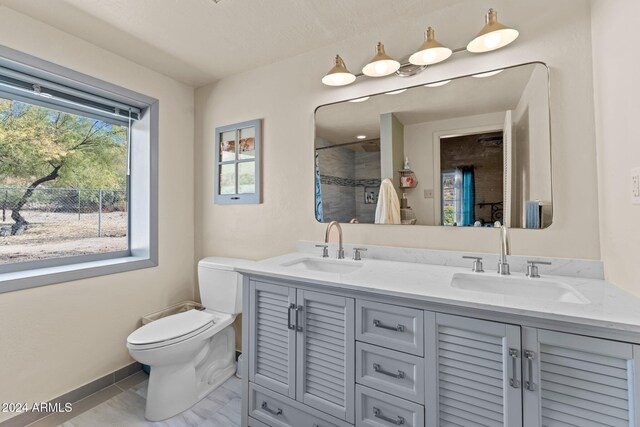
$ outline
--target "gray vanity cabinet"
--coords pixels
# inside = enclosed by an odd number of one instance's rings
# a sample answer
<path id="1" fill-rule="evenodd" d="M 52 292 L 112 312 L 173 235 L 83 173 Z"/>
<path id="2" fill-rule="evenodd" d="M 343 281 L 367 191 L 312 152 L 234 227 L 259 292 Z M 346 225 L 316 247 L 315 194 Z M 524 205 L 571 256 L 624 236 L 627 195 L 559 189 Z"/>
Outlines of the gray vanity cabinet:
<path id="1" fill-rule="evenodd" d="M 306 286 L 275 283 L 251 279 L 245 297 L 245 333 L 249 365 L 246 369 L 244 419 L 243 424 L 252 427 L 382 427 L 402 426 L 413 427 L 640 427 L 640 345 L 519 325 L 493 321 L 442 313 L 387 303 L 373 295 L 370 300 L 333 293 L 318 292 Z"/>
<path id="2" fill-rule="evenodd" d="M 305 405 L 342 420 L 353 422 L 354 414 L 355 374 L 354 299 L 301 289 L 285 285 L 279 285 L 251 280 L 250 285 L 249 364 L 249 381 L 266 389 L 265 395 L 271 391 L 279 393 Z M 255 414 L 266 413 L 281 421 L 286 411 L 282 410 L 280 415 L 271 414 L 268 407 L 262 408 L 262 402 L 258 402 Z M 296 405 L 290 401 L 289 406 Z"/>
<path id="3" fill-rule="evenodd" d="M 519 382 L 521 369 L 520 358 L 520 327 L 511 325 L 437 313 L 434 317 L 427 317 L 425 322 L 427 373 L 426 426 L 500 426 L 517 427 L 522 425 L 522 405 L 521 386 Z"/>
<path id="4" fill-rule="evenodd" d="M 297 337 L 297 377 L 296 389 L 297 400 L 307 405 L 348 421 L 354 421 L 354 377 L 355 347 L 353 326 L 354 322 L 354 299 L 304 290 L 297 290 L 297 303 L 300 310 L 297 325 L 299 333 Z"/>
<path id="5" fill-rule="evenodd" d="M 295 399 L 295 392 L 296 330 L 289 327 L 294 323 L 292 318 L 296 305 L 296 289 L 291 287 L 255 281 L 251 281 L 250 288 L 250 310 L 251 316 L 250 335 L 249 370 L 250 380 L 254 383 Z"/>
<path id="6" fill-rule="evenodd" d="M 636 379 L 640 371 L 640 346 L 614 341 L 524 327 L 522 331 L 523 341 L 523 375 L 524 421 L 525 427 L 552 426 L 579 426 L 584 427 L 603 426 L 628 427 L 640 425 L 640 417 L 638 400 L 640 396 Z"/>

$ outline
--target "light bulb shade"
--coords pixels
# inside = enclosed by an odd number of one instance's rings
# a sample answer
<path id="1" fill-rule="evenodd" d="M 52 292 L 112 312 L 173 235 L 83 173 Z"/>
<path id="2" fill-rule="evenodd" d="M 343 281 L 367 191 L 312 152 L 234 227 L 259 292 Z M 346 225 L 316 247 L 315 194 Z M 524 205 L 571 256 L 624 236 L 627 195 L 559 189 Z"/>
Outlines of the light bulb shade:
<path id="1" fill-rule="evenodd" d="M 372 77 L 380 77 L 389 75 L 395 73 L 400 67 L 400 63 L 387 55 L 385 52 L 383 44 L 379 42 L 376 47 L 376 54 L 362 70 L 363 74 Z"/>
<path id="2" fill-rule="evenodd" d="M 491 8 L 487 13 L 485 20 L 486 24 L 478 34 L 467 46 L 467 51 L 474 53 L 480 53 L 492 51 L 506 46 L 514 41 L 519 36 L 519 32 L 512 28 L 507 27 L 497 21 L 497 12 Z"/>
<path id="3" fill-rule="evenodd" d="M 435 32 L 430 26 L 425 33 L 425 41 L 415 53 L 410 56 L 409 61 L 411 64 L 418 65 L 432 65 L 443 61 L 449 58 L 452 54 L 452 50 L 439 43 L 435 38 Z"/>
<path id="4" fill-rule="evenodd" d="M 322 78 L 322 83 L 329 86 L 342 86 L 347 85 L 355 81 L 356 77 L 354 74 L 350 73 L 341 57 L 338 55 L 336 55 L 334 67 Z"/>

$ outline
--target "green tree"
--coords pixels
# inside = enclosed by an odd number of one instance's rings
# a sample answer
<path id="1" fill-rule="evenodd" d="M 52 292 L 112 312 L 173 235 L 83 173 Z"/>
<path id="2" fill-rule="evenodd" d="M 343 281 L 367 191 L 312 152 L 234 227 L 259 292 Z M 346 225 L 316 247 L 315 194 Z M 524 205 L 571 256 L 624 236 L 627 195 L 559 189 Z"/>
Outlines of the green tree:
<path id="1" fill-rule="evenodd" d="M 0 99 L 0 183 L 27 187 L 25 192 L 12 208 L 12 234 L 29 225 L 20 212 L 38 186 L 45 184 L 53 188 L 126 188 L 126 128 L 97 120 L 57 111 L 16 101 Z"/>

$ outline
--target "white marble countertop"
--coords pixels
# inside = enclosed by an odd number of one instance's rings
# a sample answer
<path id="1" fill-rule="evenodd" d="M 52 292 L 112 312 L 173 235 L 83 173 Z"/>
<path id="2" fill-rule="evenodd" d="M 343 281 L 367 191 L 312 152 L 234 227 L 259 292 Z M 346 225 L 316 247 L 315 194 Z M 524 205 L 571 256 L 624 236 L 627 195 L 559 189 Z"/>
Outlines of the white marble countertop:
<path id="1" fill-rule="evenodd" d="M 572 286 L 590 302 L 582 304 L 545 300 L 541 298 L 515 296 L 459 289 L 451 286 L 451 279 L 455 273 L 481 274 L 485 277 L 501 278 L 494 272 L 485 267 L 486 273 L 472 273 L 469 268 L 364 258 L 360 261 L 342 260 L 344 264 L 361 263 L 362 267 L 355 271 L 344 274 L 307 270 L 286 265 L 302 259 L 322 259 L 317 253 L 295 252 L 290 254 L 259 261 L 253 261 L 230 258 L 209 258 L 208 260 L 226 268 L 245 274 L 281 279 L 300 281 L 317 285 L 361 291 L 416 300 L 532 317 L 541 319 L 568 322 L 579 325 L 601 327 L 632 333 L 640 333 L 640 300 L 603 280 L 585 277 L 574 277 L 542 274 L 544 279 L 529 279 L 521 272 L 512 272 L 512 277 L 531 281 L 531 286 L 536 286 L 536 280 L 555 281 Z"/>

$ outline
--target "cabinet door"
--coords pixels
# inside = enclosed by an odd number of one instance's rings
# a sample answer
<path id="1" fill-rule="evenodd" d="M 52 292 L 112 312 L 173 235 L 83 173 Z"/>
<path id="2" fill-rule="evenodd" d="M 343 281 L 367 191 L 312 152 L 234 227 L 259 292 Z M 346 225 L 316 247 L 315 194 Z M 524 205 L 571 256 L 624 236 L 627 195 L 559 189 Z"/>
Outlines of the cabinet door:
<path id="1" fill-rule="evenodd" d="M 328 413 L 343 420 L 353 422 L 354 414 L 355 351 L 354 330 L 354 299 L 298 289 L 297 298 L 298 309 L 297 366 L 297 400 L 309 406 Z"/>
<path id="2" fill-rule="evenodd" d="M 295 288 L 284 286 L 252 281 L 250 287 L 250 348 L 248 352 L 250 361 L 249 370 L 250 381 L 282 394 L 295 398 L 295 344 L 296 336 L 292 318 L 295 314 Z"/>
<path id="3" fill-rule="evenodd" d="M 634 393 L 634 379 L 640 366 L 639 347 L 630 344 L 544 330 L 523 327 L 523 382 L 525 427 L 544 427 L 567 426 L 593 427 L 598 426 L 628 427 L 640 425 L 640 421 L 637 388 Z"/>
<path id="4" fill-rule="evenodd" d="M 520 378 L 521 369 L 520 352 L 520 327 L 516 326 L 462 317 L 441 314 L 425 313 L 426 333 L 427 394 L 426 425 L 433 426 L 497 427 L 501 426 L 516 427 L 522 425 L 522 402 Z"/>

